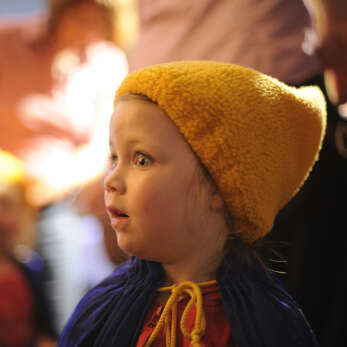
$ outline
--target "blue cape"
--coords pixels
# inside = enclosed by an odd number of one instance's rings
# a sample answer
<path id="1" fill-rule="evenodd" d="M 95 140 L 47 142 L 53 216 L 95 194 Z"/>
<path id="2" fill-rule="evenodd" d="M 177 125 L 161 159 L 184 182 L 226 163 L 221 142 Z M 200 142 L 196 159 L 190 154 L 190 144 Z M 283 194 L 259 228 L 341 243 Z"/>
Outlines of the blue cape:
<path id="1" fill-rule="evenodd" d="M 235 256 L 229 255 L 221 265 L 217 272 L 217 281 L 221 294 L 222 300 L 236 346 L 241 347 L 317 347 L 318 343 L 309 325 L 295 302 L 283 288 L 280 282 L 272 272 L 266 270 L 257 262 L 246 265 L 237 260 Z M 126 347 L 136 346 L 137 341 L 147 312 L 152 305 L 157 293 L 157 289 L 162 285 L 164 278 L 164 272 L 160 264 L 139 259 L 134 257 L 128 262 L 118 267 L 113 274 L 92 290 L 82 299 L 62 333 L 59 342 L 60 347 L 94 346 L 105 347 L 109 346 Z"/>

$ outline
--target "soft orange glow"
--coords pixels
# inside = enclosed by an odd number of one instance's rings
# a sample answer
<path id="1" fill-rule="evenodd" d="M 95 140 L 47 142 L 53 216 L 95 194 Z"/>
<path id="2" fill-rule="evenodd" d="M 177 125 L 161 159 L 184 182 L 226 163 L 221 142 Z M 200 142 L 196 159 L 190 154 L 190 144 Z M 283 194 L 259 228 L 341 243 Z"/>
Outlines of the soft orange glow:
<path id="1" fill-rule="evenodd" d="M 73 135 L 75 142 L 71 142 L 71 136 L 66 138 L 59 138 L 47 135 L 38 137 L 32 147 L 24 153 L 24 159 L 30 171 L 41 183 L 33 188 L 32 197 L 38 205 L 61 196 L 68 191 L 75 189 L 99 176 L 104 172 L 108 155 L 108 126 L 113 107 L 113 98 L 116 88 L 127 72 L 127 63 L 124 53 L 108 42 L 99 42 L 88 46 L 86 62 L 81 63 L 74 51 L 64 51 L 56 57 L 52 69 L 57 78 L 58 82 L 52 91 L 51 95 L 33 94 L 24 98 L 19 107 L 21 118 L 26 125 L 34 130 L 39 129 L 42 124 L 49 124 L 64 129 L 69 135 Z"/>

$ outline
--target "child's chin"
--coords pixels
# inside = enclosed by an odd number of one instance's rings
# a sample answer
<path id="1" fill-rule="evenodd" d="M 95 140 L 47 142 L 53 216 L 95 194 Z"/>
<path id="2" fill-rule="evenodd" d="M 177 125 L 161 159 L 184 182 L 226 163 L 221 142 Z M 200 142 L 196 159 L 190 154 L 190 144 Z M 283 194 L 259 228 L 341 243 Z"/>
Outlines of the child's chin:
<path id="1" fill-rule="evenodd" d="M 145 252 L 141 251 L 138 246 L 130 242 L 122 240 L 121 238 L 118 238 L 118 247 L 125 253 L 129 256 L 135 256 L 139 258 L 143 258 Z"/>
<path id="2" fill-rule="evenodd" d="M 118 237 L 117 236 L 118 247 L 125 253 L 130 256 L 135 256 L 138 258 L 149 261 L 153 261 L 162 263 L 166 261 L 165 260 L 162 254 L 156 254 L 153 250 L 149 250 L 148 247 L 143 246 L 122 238 L 121 236 L 117 235 Z"/>

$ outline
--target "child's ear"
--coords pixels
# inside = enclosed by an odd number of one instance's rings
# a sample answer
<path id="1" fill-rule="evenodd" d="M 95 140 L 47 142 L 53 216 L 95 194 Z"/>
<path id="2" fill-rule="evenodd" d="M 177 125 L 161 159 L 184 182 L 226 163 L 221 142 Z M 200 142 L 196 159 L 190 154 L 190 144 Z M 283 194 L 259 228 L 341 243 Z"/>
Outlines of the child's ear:
<path id="1" fill-rule="evenodd" d="M 224 206 L 224 202 L 220 193 L 218 189 L 215 187 L 211 193 L 210 200 L 210 208 L 213 210 L 218 210 L 223 208 Z"/>

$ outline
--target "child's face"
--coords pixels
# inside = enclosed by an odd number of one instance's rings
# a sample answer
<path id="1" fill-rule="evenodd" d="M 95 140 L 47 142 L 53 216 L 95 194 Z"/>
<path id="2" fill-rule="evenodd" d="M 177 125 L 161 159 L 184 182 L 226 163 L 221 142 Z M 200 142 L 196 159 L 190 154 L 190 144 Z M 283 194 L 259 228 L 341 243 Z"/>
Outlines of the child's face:
<path id="1" fill-rule="evenodd" d="M 203 250 L 217 242 L 215 232 L 206 226 L 205 222 L 209 212 L 209 194 L 210 188 L 208 183 L 202 183 L 199 171 L 199 163 L 189 146 L 172 121 L 165 115 L 161 109 L 152 103 L 136 99 L 131 99 L 119 102 L 112 117 L 110 127 L 110 148 L 113 164 L 105 180 L 105 202 L 112 226 L 116 232 L 118 243 L 121 249 L 128 253 L 144 259 L 162 262 L 173 262 L 177 259 L 183 259 Z"/>

